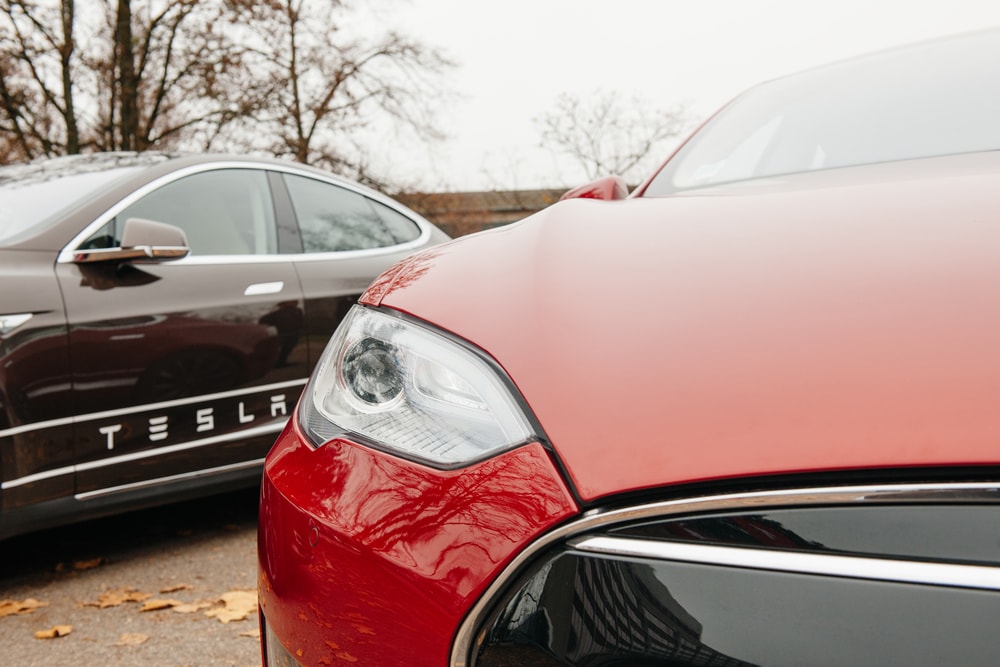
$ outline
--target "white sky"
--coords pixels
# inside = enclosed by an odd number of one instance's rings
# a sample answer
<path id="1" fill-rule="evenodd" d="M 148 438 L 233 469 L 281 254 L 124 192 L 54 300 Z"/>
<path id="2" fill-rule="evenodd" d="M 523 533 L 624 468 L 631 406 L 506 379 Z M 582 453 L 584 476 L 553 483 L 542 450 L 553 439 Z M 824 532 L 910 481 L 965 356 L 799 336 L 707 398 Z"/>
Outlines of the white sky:
<path id="1" fill-rule="evenodd" d="M 389 19 L 403 31 L 441 49 L 459 65 L 449 76 L 449 85 L 462 96 L 442 110 L 442 124 L 450 139 L 433 149 L 387 145 L 380 151 L 391 158 L 392 172 L 419 179 L 426 189 L 463 190 L 576 186 L 586 179 L 571 161 L 539 147 L 540 131 L 534 119 L 553 107 L 556 96 L 563 91 L 582 96 L 598 90 L 614 90 L 630 98 L 635 93 L 653 105 L 685 104 L 694 118 L 699 120 L 754 83 L 840 58 L 930 37 L 1000 25 L 1000 0 L 520 0 L 411 0 L 394 4 Z"/>

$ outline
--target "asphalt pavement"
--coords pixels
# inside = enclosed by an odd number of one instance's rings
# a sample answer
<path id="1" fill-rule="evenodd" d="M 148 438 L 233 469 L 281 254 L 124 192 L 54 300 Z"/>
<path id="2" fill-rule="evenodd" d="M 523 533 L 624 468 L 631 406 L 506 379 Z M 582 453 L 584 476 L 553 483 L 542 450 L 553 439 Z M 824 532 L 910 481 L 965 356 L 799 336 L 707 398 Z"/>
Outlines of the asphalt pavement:
<path id="1" fill-rule="evenodd" d="M 0 663 L 22 667 L 78 667 L 122 665 L 148 667 L 260 667 L 258 620 L 255 607 L 257 490 L 252 489 L 15 537 L 0 543 Z"/>

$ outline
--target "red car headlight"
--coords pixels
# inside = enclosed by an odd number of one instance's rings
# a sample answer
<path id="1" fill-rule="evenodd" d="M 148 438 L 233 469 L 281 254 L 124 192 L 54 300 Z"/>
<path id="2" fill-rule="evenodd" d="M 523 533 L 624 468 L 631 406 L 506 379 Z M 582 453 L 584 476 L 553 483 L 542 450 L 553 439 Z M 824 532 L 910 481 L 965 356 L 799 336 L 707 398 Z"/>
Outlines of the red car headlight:
<path id="1" fill-rule="evenodd" d="M 300 422 L 316 446 L 345 433 L 353 433 L 392 452 L 439 467 L 460 467 L 534 439 L 536 431 L 516 391 L 502 370 L 482 353 L 463 342 L 403 316 L 357 306 L 347 316 L 331 340 L 301 401 Z"/>

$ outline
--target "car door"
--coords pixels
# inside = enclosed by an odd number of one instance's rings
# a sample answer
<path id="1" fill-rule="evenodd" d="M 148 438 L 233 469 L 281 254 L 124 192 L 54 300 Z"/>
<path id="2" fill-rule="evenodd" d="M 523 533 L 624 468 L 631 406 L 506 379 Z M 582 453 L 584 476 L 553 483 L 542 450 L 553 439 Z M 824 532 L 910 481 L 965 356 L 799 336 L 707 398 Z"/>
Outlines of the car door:
<path id="1" fill-rule="evenodd" d="M 156 494 L 168 485 L 201 484 L 210 473 L 222 480 L 253 474 L 290 412 L 310 369 L 303 337 L 303 298 L 292 260 L 280 254 L 279 231 L 266 171 L 235 164 L 204 165 L 162 178 L 110 210 L 78 248 L 102 248 L 119 246 L 126 221 L 136 220 L 170 224 L 185 231 L 191 254 L 177 260 L 135 260 L 124 263 L 61 261 L 56 268 L 66 307 L 75 409 L 76 499 L 93 500 L 127 492 Z"/>

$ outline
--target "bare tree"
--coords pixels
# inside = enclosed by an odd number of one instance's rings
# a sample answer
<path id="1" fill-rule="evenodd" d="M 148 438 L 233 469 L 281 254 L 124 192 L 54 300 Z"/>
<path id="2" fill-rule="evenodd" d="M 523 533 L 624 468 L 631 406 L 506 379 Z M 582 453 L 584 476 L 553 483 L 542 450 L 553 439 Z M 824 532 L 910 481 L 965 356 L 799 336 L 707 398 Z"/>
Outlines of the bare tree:
<path id="1" fill-rule="evenodd" d="M 227 9 L 219 2 L 192 0 L 159 1 L 111 0 L 0 0 L 0 133 L 12 154 L 28 158 L 93 150 L 143 150 L 153 147 L 168 148 L 195 131 L 226 123 L 240 110 L 228 97 L 212 95 L 220 71 L 235 77 L 240 64 L 239 47 L 226 37 L 223 18 Z"/>
<path id="2" fill-rule="evenodd" d="M 372 23 L 357 29 L 351 3 L 341 0 L 0 0 L 0 161 L 90 151 L 166 149 L 220 150 L 269 153 L 327 167 L 381 186 L 377 165 L 363 146 L 364 136 L 375 128 L 383 135 L 401 128 L 426 140 L 441 136 L 434 123 L 433 104 L 442 99 L 441 76 L 450 64 L 436 49 Z"/>
<path id="3" fill-rule="evenodd" d="M 231 128 L 230 140 L 252 148 L 306 163 L 321 165 L 378 186 L 386 186 L 374 169 L 358 137 L 379 124 L 387 131 L 401 126 L 429 141 L 442 136 L 434 121 L 434 104 L 442 98 L 441 76 L 451 65 L 439 51 L 396 32 L 360 31 L 347 28 L 355 18 L 348 3 L 337 0 L 240 0 L 242 23 L 251 30 L 244 43 L 251 45 L 248 61 L 256 75 L 262 111 Z"/>
<path id="4" fill-rule="evenodd" d="M 63 0 L 45 5 L 19 0 L 0 0 L 0 113 L 0 132 L 4 134 L 6 154 L 26 158 L 57 151 L 57 145 L 79 151 L 79 134 L 71 95 L 67 101 L 66 92 L 71 90 L 75 63 L 73 33 L 75 12 L 73 0 Z"/>
<path id="5" fill-rule="evenodd" d="M 669 140 L 678 136 L 685 128 L 687 121 L 684 108 L 679 105 L 670 109 L 655 109 L 638 97 L 625 98 L 619 93 L 612 91 L 599 91 L 585 98 L 565 93 L 558 95 L 552 109 L 534 120 L 541 130 L 541 145 L 559 154 L 566 155 L 579 166 L 590 180 L 609 175 L 619 175 L 634 182 L 656 163 L 666 157 L 662 150 Z"/>
<path id="6" fill-rule="evenodd" d="M 92 63 L 97 71 L 106 73 L 106 94 L 102 96 L 101 121 L 104 132 L 101 150 L 145 150 L 151 148 L 197 147 L 235 118 L 254 111 L 239 92 L 245 88 L 248 74 L 244 66 L 244 49 L 233 37 L 230 27 L 232 20 L 229 10 L 223 3 L 203 0 L 177 0 L 161 3 L 118 0 L 116 10 L 106 15 L 114 47 L 109 59 Z"/>

